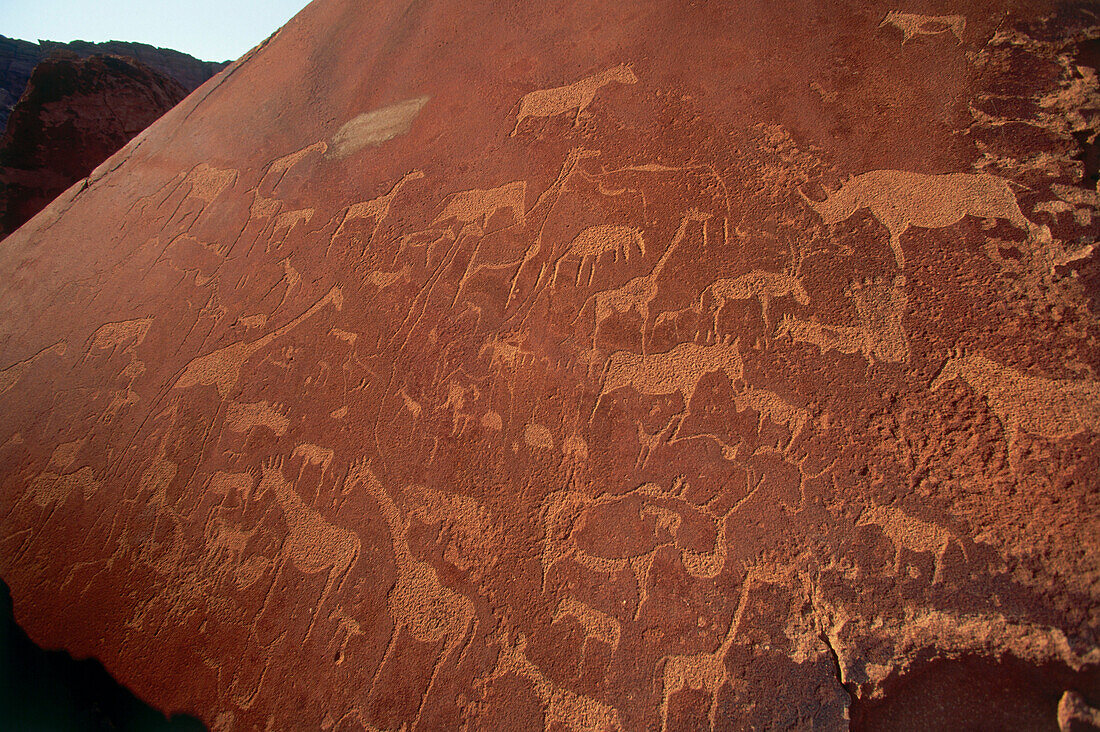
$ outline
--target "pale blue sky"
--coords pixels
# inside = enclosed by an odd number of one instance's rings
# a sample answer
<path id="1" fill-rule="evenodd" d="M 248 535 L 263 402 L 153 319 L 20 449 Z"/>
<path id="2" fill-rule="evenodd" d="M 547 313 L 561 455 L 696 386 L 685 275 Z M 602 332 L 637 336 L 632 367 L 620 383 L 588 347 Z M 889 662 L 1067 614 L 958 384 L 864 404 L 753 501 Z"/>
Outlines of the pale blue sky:
<path id="1" fill-rule="evenodd" d="M 158 0 L 0 0 L 0 35 L 34 41 L 41 39 L 67 42 L 72 40 L 101 41 L 111 40 L 134 41 L 175 49 L 209 61 L 235 60 L 274 32 L 307 4 L 309 0 L 190 0 L 186 2 Z"/>

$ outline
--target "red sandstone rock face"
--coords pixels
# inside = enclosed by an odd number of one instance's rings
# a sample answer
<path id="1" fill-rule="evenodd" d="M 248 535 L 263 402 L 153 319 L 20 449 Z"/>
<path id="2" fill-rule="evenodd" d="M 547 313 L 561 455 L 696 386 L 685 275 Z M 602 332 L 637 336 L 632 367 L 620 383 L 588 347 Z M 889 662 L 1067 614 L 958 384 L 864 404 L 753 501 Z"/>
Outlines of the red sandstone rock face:
<path id="1" fill-rule="evenodd" d="M 817 3 L 484 5 L 320 2 L 179 106 L 0 246 L 0 477 L 4 515 L 0 562 L 20 619 L 39 642 L 101 657 L 109 669 L 163 709 L 195 712 L 216 729 L 650 729 L 936 725 L 954 719 L 1073 726 L 1100 704 L 1097 529 L 1100 390 L 1094 282 L 1097 190 L 1088 150 L 1098 131 L 1094 14 L 1081 5 L 970 3 L 934 18 L 882 6 Z"/>
<path id="2" fill-rule="evenodd" d="M 4 126 L 11 110 L 24 91 L 35 66 L 47 57 L 59 53 L 76 54 L 82 58 L 97 55 L 125 56 L 179 82 L 189 93 L 226 66 L 228 62 L 202 61 L 184 53 L 140 43 L 112 41 L 97 43 L 78 41 L 63 43 L 52 41 L 29 42 L 0 35 L 0 129 Z"/>
<path id="3" fill-rule="evenodd" d="M 69 54 L 49 58 L 36 66 L 24 94 L 14 108 L 0 143 L 0 239 L 19 227 L 72 184 L 82 178 L 187 95 L 185 89 L 176 82 L 131 59 L 115 56 L 95 56 L 85 59 Z"/>

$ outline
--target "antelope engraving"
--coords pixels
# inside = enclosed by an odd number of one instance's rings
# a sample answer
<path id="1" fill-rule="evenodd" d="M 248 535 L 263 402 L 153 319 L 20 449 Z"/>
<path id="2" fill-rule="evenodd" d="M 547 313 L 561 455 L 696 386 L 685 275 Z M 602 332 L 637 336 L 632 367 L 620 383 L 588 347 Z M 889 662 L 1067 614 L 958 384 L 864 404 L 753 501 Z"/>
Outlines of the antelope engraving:
<path id="1" fill-rule="evenodd" d="M 954 225 L 968 215 L 979 218 L 1002 219 L 1034 236 L 1040 235 L 1040 228 L 1025 217 L 1007 180 L 993 175 L 959 173 L 932 175 L 894 170 L 876 170 L 852 177 L 822 202 L 815 201 L 799 191 L 804 200 L 830 225 L 844 221 L 861 209 L 868 208 L 873 216 L 889 230 L 891 247 L 899 268 L 904 268 L 905 259 L 900 240 L 910 227 L 929 228 L 942 228 Z"/>
<path id="2" fill-rule="evenodd" d="M 575 283 L 579 287 L 586 264 L 589 268 L 588 285 L 591 286 L 597 259 L 610 251 L 613 261 L 617 262 L 620 254 L 624 260 L 629 260 L 632 249 L 637 248 L 643 257 L 646 253 L 644 240 L 640 231 L 630 227 L 605 224 L 589 227 L 580 232 L 574 239 L 567 250 L 556 262 L 551 280 L 551 287 L 556 284 L 563 261 L 569 258 L 580 258 Z"/>
<path id="3" fill-rule="evenodd" d="M 129 341 L 133 341 L 130 346 L 124 349 L 125 353 L 132 355 L 138 346 L 144 342 L 152 323 L 153 318 L 142 318 L 132 320 L 108 323 L 99 327 L 92 336 L 89 346 L 89 354 L 91 350 L 103 351 L 110 350 L 112 354 Z"/>
<path id="4" fill-rule="evenodd" d="M 321 610 L 334 591 L 338 592 L 359 559 L 361 547 L 359 538 L 354 532 L 332 525 L 318 512 L 304 503 L 293 486 L 284 476 L 282 457 L 262 463 L 261 478 L 257 492 L 257 499 L 273 492 L 285 518 L 287 533 L 280 552 L 282 558 L 272 581 L 272 587 L 276 587 L 287 562 L 292 562 L 304 574 L 326 573 L 326 583 L 307 629 L 305 641 L 309 639 Z"/>
<path id="5" fill-rule="evenodd" d="M 236 183 L 238 176 L 238 171 L 231 169 L 220 169 L 209 165 L 205 163 L 201 163 L 189 171 L 183 182 L 189 184 L 188 192 L 177 207 L 173 218 L 186 201 L 195 200 L 199 202 L 199 208 L 192 220 L 192 224 L 210 204 L 225 190 Z"/>
<path id="6" fill-rule="evenodd" d="M 41 509 L 55 503 L 64 503 L 74 491 L 79 491 L 86 502 L 102 486 L 102 482 L 96 477 L 92 467 L 84 466 L 75 471 L 61 473 L 49 471 L 41 473 L 31 481 L 26 494 Z"/>
<path id="7" fill-rule="evenodd" d="M 509 136 L 515 136 L 522 122 L 529 117 L 547 118 L 575 110 L 574 127 L 579 123 L 580 116 L 591 103 L 599 90 L 612 82 L 631 85 L 638 81 L 631 67 L 625 63 L 565 86 L 534 91 L 527 94 L 521 100 L 515 126 Z"/>
<path id="8" fill-rule="evenodd" d="M 903 33 L 902 46 L 916 35 L 934 35 L 950 31 L 956 37 L 959 44 L 963 42 L 962 36 L 965 29 L 966 21 L 965 17 L 961 15 L 947 15 L 933 16 L 908 13 L 894 10 L 889 11 L 879 27 L 892 25 Z"/>
<path id="9" fill-rule="evenodd" d="M 941 581 L 944 556 L 952 543 L 956 544 L 962 552 L 964 557 L 968 559 L 965 548 L 960 540 L 944 527 L 917 519 L 896 508 L 889 506 L 873 505 L 862 513 L 857 521 L 857 526 L 875 525 L 879 526 L 895 547 L 894 573 L 901 576 L 903 551 L 915 553 L 934 552 L 934 567 L 932 585 L 937 584 Z"/>
<path id="10" fill-rule="evenodd" d="M 221 515 L 216 515 L 209 521 L 204 530 L 205 552 L 200 564 L 206 574 L 224 570 L 232 573 L 237 586 L 242 589 L 254 583 L 259 577 L 258 573 L 243 571 L 244 567 L 242 562 L 248 543 L 254 533 L 231 527 Z"/>
<path id="11" fill-rule="evenodd" d="M 1083 432 L 1100 432 L 1100 382 L 1093 380 L 1058 380 L 1031 376 L 1009 368 L 979 354 L 960 355 L 957 351 L 948 358 L 943 368 L 930 385 L 930 389 L 936 390 L 949 381 L 960 378 L 985 399 L 1005 429 L 1008 442 L 1009 460 L 1013 461 L 1018 436 L 1022 432 L 1052 440 L 1067 439 Z"/>

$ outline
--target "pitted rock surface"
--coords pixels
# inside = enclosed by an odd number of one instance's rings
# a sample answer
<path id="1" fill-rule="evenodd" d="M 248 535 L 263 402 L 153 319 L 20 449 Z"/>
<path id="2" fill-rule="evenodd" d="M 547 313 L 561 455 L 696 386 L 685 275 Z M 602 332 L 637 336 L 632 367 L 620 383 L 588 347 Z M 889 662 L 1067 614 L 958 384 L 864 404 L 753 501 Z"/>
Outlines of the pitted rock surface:
<path id="1" fill-rule="evenodd" d="M 316 0 L 281 31 L 179 105 L 0 245 L 0 573 L 11 586 L 18 618 L 37 642 L 92 656 L 161 710 L 194 712 L 214 729 L 469 729 L 922 728 L 957 720 L 1084 725 L 1099 705 L 1100 327 L 1097 317 L 1097 15 L 1084 3 L 965 2 L 924 15 L 882 3 L 482 3 Z"/>

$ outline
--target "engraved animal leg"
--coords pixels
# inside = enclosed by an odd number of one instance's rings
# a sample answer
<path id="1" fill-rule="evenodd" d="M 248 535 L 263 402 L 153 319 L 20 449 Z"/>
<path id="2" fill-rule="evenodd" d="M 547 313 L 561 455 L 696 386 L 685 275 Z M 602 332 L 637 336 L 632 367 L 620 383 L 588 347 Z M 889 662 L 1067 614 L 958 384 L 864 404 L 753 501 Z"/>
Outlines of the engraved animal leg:
<path id="1" fill-rule="evenodd" d="M 905 256 L 901 246 L 901 237 L 908 228 L 907 224 L 901 223 L 888 226 L 890 233 L 890 245 L 894 255 L 897 264 L 900 270 L 904 270 L 905 264 Z"/>
<path id="2" fill-rule="evenodd" d="M 434 665 L 432 673 L 417 710 L 412 727 L 414 729 L 419 728 L 419 724 L 424 705 L 429 696 L 438 677 L 440 669 L 453 654 L 455 649 L 460 649 L 456 666 L 460 664 L 472 635 L 472 628 L 475 622 L 467 611 L 463 613 L 466 617 L 461 635 L 449 631 L 444 645 Z"/>
<path id="3" fill-rule="evenodd" d="M 669 684 L 671 675 L 668 670 L 668 665 L 670 661 L 666 658 L 666 662 L 664 675 L 663 694 L 661 709 L 661 717 L 662 723 L 661 728 L 662 732 L 667 732 L 668 728 L 668 710 L 670 697 L 675 693 L 681 690 L 682 686 L 670 689 Z"/>
<path id="4" fill-rule="evenodd" d="M 939 584 L 942 580 L 942 576 L 943 564 L 946 552 L 950 544 L 950 538 L 946 537 L 933 558 L 934 563 L 932 583 L 934 585 Z"/>
<path id="5" fill-rule="evenodd" d="M 318 602 L 311 615 L 311 620 L 305 636 L 303 640 L 303 646 L 308 643 L 310 636 L 325 603 L 328 598 L 337 577 L 336 566 L 330 566 L 326 573 L 326 583 Z"/>

